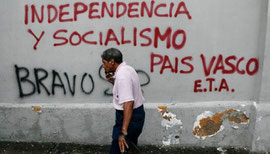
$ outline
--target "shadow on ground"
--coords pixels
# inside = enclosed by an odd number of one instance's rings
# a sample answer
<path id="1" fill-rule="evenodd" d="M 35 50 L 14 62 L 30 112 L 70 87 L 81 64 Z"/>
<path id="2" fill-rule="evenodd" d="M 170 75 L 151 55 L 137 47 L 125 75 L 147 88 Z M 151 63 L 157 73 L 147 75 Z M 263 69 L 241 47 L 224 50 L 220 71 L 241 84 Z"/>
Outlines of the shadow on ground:
<path id="1" fill-rule="evenodd" d="M 73 144 L 69 143 L 39 143 L 19 142 L 0 142 L 0 153 L 3 154 L 108 154 L 110 146 L 92 145 Z M 139 148 L 143 154 L 166 154 L 164 153 L 171 154 L 251 154 L 251 152 L 244 148 L 228 148 L 204 147 L 165 147 L 161 146 L 146 145 L 142 146 L 139 146 Z"/>

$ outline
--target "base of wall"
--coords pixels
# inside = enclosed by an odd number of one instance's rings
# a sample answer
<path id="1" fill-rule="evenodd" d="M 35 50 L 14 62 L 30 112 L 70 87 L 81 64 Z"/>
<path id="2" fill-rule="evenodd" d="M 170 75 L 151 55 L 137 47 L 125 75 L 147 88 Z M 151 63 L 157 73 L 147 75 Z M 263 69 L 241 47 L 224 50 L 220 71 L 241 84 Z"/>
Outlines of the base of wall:
<path id="1" fill-rule="evenodd" d="M 139 139 L 140 145 L 166 145 L 171 147 L 197 146 L 202 147 L 239 147 L 246 148 L 255 151 L 270 151 L 270 137 L 267 127 L 270 123 L 270 117 L 268 112 L 270 109 L 270 105 L 262 104 L 257 104 L 253 102 L 224 101 L 220 102 L 208 102 L 186 103 L 145 103 L 146 119 L 144 130 Z M 100 103 L 100 104 L 85 103 L 77 104 L 18 104 L 0 103 L 0 141 L 44 142 L 67 143 L 102 145 L 109 145 L 111 141 L 111 131 L 114 124 L 114 110 L 111 104 Z M 245 115 L 249 121 L 244 120 Z M 158 110 L 158 106 L 161 106 Z"/>
<path id="2" fill-rule="evenodd" d="M 257 114 L 256 119 L 256 123 L 253 140 L 252 145 L 252 150 L 255 151 L 270 151 L 270 135 L 269 131 L 270 123 L 270 112 L 269 114 L 270 108 L 269 102 L 267 103 L 265 103 L 257 104 L 257 109 L 256 107 Z"/>
<path id="3" fill-rule="evenodd" d="M 110 145 L 87 145 L 68 143 L 46 143 L 26 142 L 0 142 L 0 153 L 14 154 L 15 153 L 38 153 L 42 154 L 45 153 L 47 154 L 52 153 L 52 154 L 59 153 L 64 153 L 71 154 L 69 153 L 75 154 L 73 153 L 80 154 L 94 154 L 92 153 L 99 154 L 108 154 L 110 149 Z M 196 154 L 198 153 L 217 154 L 224 153 L 233 154 L 237 153 L 240 154 L 244 154 L 251 153 L 248 149 L 242 148 L 236 148 L 230 147 L 225 148 L 217 147 L 219 148 L 213 147 L 177 147 L 171 146 L 139 145 L 138 147 L 142 154 L 160 154 L 169 153 L 176 154 L 174 153 L 189 154 Z"/>

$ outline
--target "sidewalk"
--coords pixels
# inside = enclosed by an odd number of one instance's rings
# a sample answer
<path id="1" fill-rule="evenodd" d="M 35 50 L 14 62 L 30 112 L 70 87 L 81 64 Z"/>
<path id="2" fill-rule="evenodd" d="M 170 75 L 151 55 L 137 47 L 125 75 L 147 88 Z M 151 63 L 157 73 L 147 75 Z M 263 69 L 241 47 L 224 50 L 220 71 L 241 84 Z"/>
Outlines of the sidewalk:
<path id="1" fill-rule="evenodd" d="M 99 145 L 86 145 L 66 143 L 38 143 L 16 142 L 0 142 L 0 153 L 3 154 L 108 154 L 110 146 L 108 145 L 103 146 Z M 250 152 L 244 148 L 238 148 L 240 149 L 232 148 L 224 149 L 220 148 L 210 147 L 173 147 L 147 146 L 143 145 L 145 146 L 139 146 L 139 147 L 142 152 L 142 154 L 173 154 L 248 154 L 252 152 Z"/>

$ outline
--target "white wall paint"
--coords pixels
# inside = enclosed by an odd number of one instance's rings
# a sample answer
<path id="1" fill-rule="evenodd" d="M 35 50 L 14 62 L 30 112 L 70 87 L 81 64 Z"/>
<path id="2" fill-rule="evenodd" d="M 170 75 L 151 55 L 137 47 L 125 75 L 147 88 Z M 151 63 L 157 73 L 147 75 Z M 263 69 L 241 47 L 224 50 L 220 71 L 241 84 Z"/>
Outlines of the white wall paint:
<path id="1" fill-rule="evenodd" d="M 45 23 L 30 23 L 26 25 L 24 22 L 25 14 L 25 5 L 31 6 L 33 3 L 36 6 L 51 4 L 58 6 L 64 4 L 71 4 L 69 8 L 63 9 L 66 11 L 71 10 L 71 14 L 64 17 L 68 18 L 73 16 L 72 5 L 77 1 L 58 1 L 48 0 L 46 1 L 20 0 L 11 1 L 7 0 L 3 0 L 0 7 L 0 17 L 1 21 L 0 28 L 1 33 L 0 40 L 0 102 L 17 103 L 31 103 L 38 102 L 42 103 L 107 102 L 111 102 L 111 97 L 104 96 L 104 90 L 112 86 L 99 78 L 98 69 L 101 64 L 100 55 L 104 50 L 110 47 L 117 47 L 123 52 L 125 61 L 137 69 L 143 70 L 149 75 L 151 80 L 149 84 L 143 87 L 145 97 L 148 102 L 188 102 L 222 100 L 255 100 L 258 96 L 258 92 L 260 88 L 260 81 L 262 69 L 261 65 L 259 66 L 259 72 L 254 75 L 250 76 L 246 74 L 242 75 L 237 73 L 229 74 L 223 74 L 219 70 L 215 75 L 211 72 L 208 77 L 204 76 L 202 62 L 200 56 L 202 53 L 206 58 L 208 63 L 211 57 L 221 55 L 225 58 L 234 54 L 239 59 L 244 56 L 244 61 L 240 64 L 240 68 L 245 68 L 245 65 L 250 58 L 257 58 L 261 64 L 264 58 L 264 50 L 261 46 L 265 40 L 265 26 L 267 7 L 267 0 L 258 1 L 248 0 L 240 0 L 236 1 L 230 0 L 223 1 L 207 0 L 203 1 L 195 0 L 183 1 L 193 19 L 189 20 L 185 14 L 176 18 L 160 18 L 156 17 L 150 18 L 130 18 L 124 17 L 119 19 L 106 17 L 98 20 L 89 20 L 86 14 L 80 15 L 77 22 L 69 22 L 63 23 L 55 22 L 48 25 L 45 12 Z M 161 41 L 159 48 L 154 48 L 153 45 L 147 47 L 135 46 L 131 44 L 118 46 L 113 42 L 109 42 L 108 46 L 100 45 L 93 45 L 81 44 L 77 46 L 66 45 L 54 48 L 53 44 L 59 42 L 53 39 L 53 34 L 60 29 L 67 29 L 69 35 L 62 34 L 65 36 L 69 36 L 71 32 L 76 31 L 83 33 L 92 30 L 96 33 L 88 39 L 96 39 L 99 32 L 105 32 L 110 28 L 114 30 L 117 36 L 120 36 L 121 26 L 126 28 L 125 39 L 132 38 L 132 31 L 133 27 L 137 27 L 138 31 L 145 28 L 151 28 L 158 27 L 163 31 L 170 26 L 172 30 L 183 29 L 186 33 L 186 44 L 182 49 L 178 50 L 172 48 L 167 49 L 165 43 Z M 33 72 L 34 68 L 42 68 L 49 72 L 48 78 L 44 80 L 44 83 L 51 93 L 52 83 L 52 70 L 58 71 L 64 83 L 67 94 L 63 96 L 63 90 L 56 87 L 56 94 L 48 96 L 42 87 L 40 96 L 36 91 L 34 95 L 22 98 L 19 97 L 19 90 L 14 65 L 21 67 L 27 67 L 30 72 L 30 80 L 35 82 Z M 162 75 L 159 73 L 161 65 L 154 67 L 154 73 L 150 69 L 151 58 L 150 56 L 152 52 L 163 56 L 168 55 L 173 63 L 176 56 L 180 59 L 190 55 L 193 59 L 190 63 L 194 68 L 193 72 L 188 74 L 173 73 L 167 68 Z M 214 83 L 213 87 L 219 87 L 220 81 L 223 77 L 228 84 L 230 91 L 194 93 L 194 80 L 202 80 L 202 87 L 209 90 L 206 78 L 214 78 L 217 82 Z M 89 95 L 82 93 L 80 86 L 80 79 L 85 72 L 92 75 L 95 85 L 94 91 Z M 77 74 L 76 91 L 74 97 L 69 92 L 65 77 L 63 72 L 68 72 L 70 79 L 73 74 Z M 45 33 L 38 45 L 36 50 L 32 49 L 36 39 L 26 31 L 30 28 L 36 35 L 40 35 L 43 30 Z M 28 83 L 23 83 L 23 91 L 31 90 Z M 140 74 L 142 82 L 147 82 L 146 75 Z M 165 1 L 168 5 L 172 2 L 176 5 L 181 1 L 170 1 Z M 159 4 L 165 2 L 160 0 L 156 0 L 154 4 Z M 144 39 L 138 39 L 138 44 L 147 41 Z M 177 69 L 189 69 L 180 65 Z M 82 1 L 87 5 L 92 1 Z M 105 2 L 109 3 L 115 1 L 110 0 Z M 166 9 L 161 9 L 162 14 Z M 265 78 L 270 75 L 267 72 Z M 150 4 L 150 0 L 145 1 Z M 23 71 L 20 76 L 24 76 Z M 153 34 L 148 35 L 152 38 Z M 84 86 L 87 87 L 87 81 Z M 269 89 L 268 86 L 263 89 Z"/>
<path id="2" fill-rule="evenodd" d="M 270 62 L 269 58 L 270 50 L 270 10 L 268 8 L 268 11 L 267 16 L 267 29 L 265 43 L 264 61 L 263 66 L 262 80 L 260 96 L 260 101 L 263 102 L 269 102 L 270 100 L 270 95 L 269 97 L 270 89 L 270 81 L 269 83 L 270 75 L 270 68 L 268 67 Z M 268 1 L 268 7 L 269 8 L 270 6 L 270 4 Z"/>

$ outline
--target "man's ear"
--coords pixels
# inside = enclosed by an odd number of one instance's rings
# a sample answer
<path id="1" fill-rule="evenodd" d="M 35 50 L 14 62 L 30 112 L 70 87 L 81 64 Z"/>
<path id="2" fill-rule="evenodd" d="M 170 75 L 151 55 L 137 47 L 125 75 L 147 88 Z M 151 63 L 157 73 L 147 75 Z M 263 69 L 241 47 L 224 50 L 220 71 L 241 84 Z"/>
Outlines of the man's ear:
<path id="1" fill-rule="evenodd" d="M 111 59 L 110 62 L 112 65 L 116 63 L 115 62 L 114 59 Z"/>

